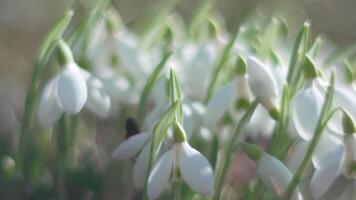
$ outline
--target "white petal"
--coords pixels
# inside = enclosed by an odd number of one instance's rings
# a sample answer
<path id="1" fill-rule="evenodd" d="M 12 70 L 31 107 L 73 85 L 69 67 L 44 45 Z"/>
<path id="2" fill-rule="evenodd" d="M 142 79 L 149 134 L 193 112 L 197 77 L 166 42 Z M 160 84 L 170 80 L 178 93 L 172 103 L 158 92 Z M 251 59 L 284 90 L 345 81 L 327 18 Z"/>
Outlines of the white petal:
<path id="1" fill-rule="evenodd" d="M 148 173 L 148 169 L 150 150 L 150 144 L 146 145 L 139 155 L 134 166 L 133 178 L 134 180 L 134 186 L 139 189 L 142 189 L 145 185 L 145 181 Z"/>
<path id="2" fill-rule="evenodd" d="M 312 161 L 315 168 L 320 168 L 322 164 L 323 160 L 322 162 L 323 157 L 336 148 L 340 145 L 342 144 L 342 140 L 334 136 L 326 129 L 325 129 L 315 150 L 312 157 Z"/>
<path id="3" fill-rule="evenodd" d="M 196 51 L 192 54 L 187 54 L 191 58 L 190 63 L 188 60 L 187 64 L 183 65 L 183 74 L 185 75 L 179 77 L 182 82 L 186 92 L 188 96 L 192 97 L 195 99 L 201 99 L 205 97 L 208 85 L 209 78 L 211 75 L 212 69 L 216 56 L 216 47 L 211 43 L 205 43 L 200 46 L 196 46 Z"/>
<path id="4" fill-rule="evenodd" d="M 301 163 L 305 156 L 307 151 L 308 145 L 309 147 L 309 142 L 302 141 L 300 142 L 294 146 L 292 154 L 289 159 L 287 163 L 287 167 L 291 170 L 291 172 L 295 173 L 297 169 Z"/>
<path id="5" fill-rule="evenodd" d="M 264 154 L 257 162 L 257 173 L 259 177 L 260 177 L 262 181 L 269 189 L 273 191 L 280 197 L 282 196 L 287 188 L 289 183 L 292 178 L 292 174 L 291 172 L 282 162 L 275 158 L 266 154 Z M 293 194 L 291 199 L 300 199 L 300 192 L 298 188 L 297 188 Z"/>
<path id="6" fill-rule="evenodd" d="M 204 123 L 209 126 L 213 126 L 223 115 L 229 107 L 233 100 L 235 96 L 236 92 L 236 87 L 235 82 L 234 82 L 225 86 L 218 90 L 208 103 L 207 105 L 206 112 L 204 118 Z"/>
<path id="7" fill-rule="evenodd" d="M 62 108 L 58 102 L 57 93 L 57 87 L 58 77 L 56 77 L 52 80 L 51 80 L 45 88 L 42 95 L 39 103 L 38 118 L 39 122 L 42 127 L 47 128 L 51 127 L 58 121 L 61 116 L 63 112 Z"/>
<path id="8" fill-rule="evenodd" d="M 90 111 L 96 114 L 100 117 L 103 118 L 107 117 L 110 111 L 111 104 L 111 100 L 109 96 L 104 87 L 103 83 L 98 79 L 93 76 L 89 76 L 91 77 L 87 80 L 88 93 L 88 97 L 87 101 L 85 105 Z"/>
<path id="9" fill-rule="evenodd" d="M 184 115 L 183 120 L 184 120 L 183 125 L 183 127 L 186 133 L 187 138 L 189 138 L 191 137 L 194 130 L 194 123 L 193 112 L 189 105 L 185 104 L 183 104 L 183 111 Z"/>
<path id="10" fill-rule="evenodd" d="M 203 195 L 209 195 L 213 192 L 214 182 L 214 175 L 213 170 L 210 164 L 206 158 L 199 152 L 190 146 L 187 142 L 185 142 L 176 145 L 182 145 L 178 147 L 180 147 L 179 162 L 179 168 L 183 178 L 186 182 L 194 191 Z"/>
<path id="11" fill-rule="evenodd" d="M 273 102 L 274 102 L 278 95 L 276 80 L 275 79 L 265 65 L 260 62 L 259 60 L 254 57 L 250 56 L 247 62 L 248 81 L 250 88 L 252 92 L 256 98 L 260 99 L 261 102 L 268 110 L 271 105 L 269 104 Z"/>
<path id="12" fill-rule="evenodd" d="M 265 136 L 270 137 L 273 131 L 274 126 L 275 124 L 275 120 L 271 119 L 269 116 L 268 112 L 260 105 L 258 105 L 250 120 L 250 121 L 247 126 L 247 130 L 248 130 L 253 133 L 260 134 Z"/>
<path id="13" fill-rule="evenodd" d="M 339 175 L 342 163 L 341 161 L 343 156 L 342 157 L 343 150 L 340 146 L 324 156 L 321 160 L 320 167 L 320 169 L 316 169 L 311 180 L 310 186 L 310 190 L 311 194 L 314 199 L 319 199 L 329 188 L 338 175 Z"/>
<path id="14" fill-rule="evenodd" d="M 116 159 L 121 160 L 130 158 L 136 155 L 141 150 L 151 134 L 144 132 L 135 135 L 122 142 L 116 149 L 112 155 L 113 158 Z"/>
<path id="15" fill-rule="evenodd" d="M 354 99 L 356 99 L 356 95 L 355 91 L 345 87 L 336 87 L 335 90 L 333 102 L 335 108 L 337 107 L 341 107 L 348 111 L 355 120 L 356 117 L 356 104 L 354 103 Z M 342 126 L 341 119 L 342 115 L 341 112 L 336 112 L 333 116 L 331 120 L 329 121 L 327 126 L 333 131 L 342 135 L 344 134 Z"/>
<path id="16" fill-rule="evenodd" d="M 169 150 L 160 158 L 150 173 L 148 181 L 147 192 L 149 199 L 155 199 L 159 197 L 160 195 L 164 190 L 168 184 L 169 182 L 172 170 L 173 162 L 173 151 Z"/>
<path id="17" fill-rule="evenodd" d="M 292 121 L 300 137 L 305 140 L 310 140 L 313 136 L 321 110 L 322 98 L 316 87 L 312 84 L 311 86 L 304 90 L 300 92 L 293 98 L 292 103 Z"/>
<path id="18" fill-rule="evenodd" d="M 59 102 L 65 111 L 71 114 L 77 114 L 83 107 L 87 99 L 87 86 L 85 80 L 79 70 L 77 66 L 67 66 L 61 74 L 60 74 L 58 82 L 58 96 Z M 71 64 L 74 65 L 76 64 Z"/>
<path id="19" fill-rule="evenodd" d="M 354 134 L 350 135 L 346 135 L 344 138 L 345 150 L 345 166 L 344 168 L 346 177 L 348 178 L 352 178 L 356 179 L 356 172 L 353 171 L 351 174 L 349 170 L 348 170 L 351 164 L 352 165 L 355 161 L 356 163 L 356 135 Z"/>

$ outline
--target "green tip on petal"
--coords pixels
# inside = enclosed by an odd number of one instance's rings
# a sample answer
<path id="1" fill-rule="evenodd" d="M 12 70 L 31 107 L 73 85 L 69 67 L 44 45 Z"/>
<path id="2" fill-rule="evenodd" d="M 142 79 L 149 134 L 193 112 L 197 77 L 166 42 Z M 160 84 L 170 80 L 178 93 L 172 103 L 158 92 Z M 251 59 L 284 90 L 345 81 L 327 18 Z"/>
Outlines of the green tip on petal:
<path id="1" fill-rule="evenodd" d="M 342 124 L 344 133 L 347 134 L 352 134 L 356 133 L 356 129 L 355 124 L 351 116 L 345 111 L 343 111 Z"/>
<path id="2" fill-rule="evenodd" d="M 262 149 L 256 145 L 243 142 L 240 143 L 243 150 L 247 153 L 249 157 L 255 161 L 257 161 L 262 157 L 263 153 Z"/>
<path id="3" fill-rule="evenodd" d="M 304 73 L 305 79 L 309 80 L 312 79 L 310 80 L 317 78 L 318 74 L 317 70 L 315 66 L 315 64 L 309 56 L 306 56 L 306 58 L 304 64 Z"/>
<path id="4" fill-rule="evenodd" d="M 61 38 L 58 43 L 58 60 L 61 65 L 64 65 L 69 63 L 74 62 L 74 60 L 72 52 L 70 48 L 67 43 L 65 43 Z"/>
<path id="5" fill-rule="evenodd" d="M 186 141 L 186 134 L 182 126 L 177 122 L 174 123 L 173 136 L 175 143 L 181 143 L 185 141 Z"/>
<path id="6" fill-rule="evenodd" d="M 245 59 L 239 55 L 238 55 L 235 66 L 236 74 L 239 75 L 245 75 L 247 71 L 247 68 Z"/>
<path id="7" fill-rule="evenodd" d="M 278 108 L 276 107 L 273 108 L 269 110 L 269 114 L 274 120 L 278 121 L 280 117 L 280 112 Z"/>

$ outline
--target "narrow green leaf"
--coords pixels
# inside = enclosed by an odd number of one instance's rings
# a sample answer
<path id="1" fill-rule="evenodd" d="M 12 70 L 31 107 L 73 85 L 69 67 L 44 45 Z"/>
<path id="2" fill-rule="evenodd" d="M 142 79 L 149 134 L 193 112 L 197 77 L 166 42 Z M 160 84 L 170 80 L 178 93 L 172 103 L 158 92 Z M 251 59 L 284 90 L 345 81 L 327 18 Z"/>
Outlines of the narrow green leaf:
<path id="1" fill-rule="evenodd" d="M 315 150 L 322 135 L 323 131 L 331 117 L 331 115 L 335 112 L 331 112 L 334 92 L 334 73 L 332 73 L 329 83 L 329 85 L 325 96 L 323 105 L 320 117 L 319 116 L 318 122 L 316 128 L 314 132 L 314 135 L 308 147 L 307 152 L 303 160 L 299 166 L 297 170 L 289 184 L 286 191 L 284 200 L 285 199 L 290 199 L 295 189 L 303 177 L 306 169 L 310 163 L 311 161 L 312 156 Z"/>
<path id="2" fill-rule="evenodd" d="M 224 159 L 221 168 L 221 172 L 220 172 L 218 177 L 217 178 L 216 186 L 214 195 L 213 200 L 218 200 L 220 199 L 220 195 L 224 184 L 226 173 L 231 161 L 231 155 L 233 154 L 233 150 L 236 143 L 237 143 L 237 139 L 240 134 L 245 128 L 250 120 L 259 102 L 255 101 L 249 106 L 249 107 L 244 114 L 239 122 L 234 128 L 230 138 L 228 141 L 224 154 Z"/>
<path id="3" fill-rule="evenodd" d="M 309 23 L 306 22 L 301 29 L 298 34 L 293 47 L 292 54 L 290 60 L 287 76 L 287 82 L 289 85 L 293 85 L 299 81 L 295 79 L 301 78 L 300 77 L 301 69 L 301 65 L 304 59 L 305 54 L 307 49 L 307 45 L 309 34 Z"/>
<path id="4" fill-rule="evenodd" d="M 159 121 L 157 121 L 154 127 L 152 132 L 151 143 L 150 154 L 149 158 L 148 171 L 151 171 L 152 166 L 155 161 L 160 149 L 162 143 L 169 127 L 171 126 L 175 119 L 178 108 L 181 106 L 181 103 L 178 99 L 178 101 L 171 105 L 168 109 L 163 115 Z M 147 173 L 146 182 L 147 183 L 148 178 L 148 174 Z M 146 199 L 146 193 L 144 196 L 145 196 Z"/>
<path id="5" fill-rule="evenodd" d="M 16 167 L 17 171 L 21 171 L 23 166 L 24 156 L 28 140 L 31 120 L 33 110 L 38 91 L 36 90 L 42 74 L 45 67 L 49 59 L 51 54 L 56 46 L 57 42 L 59 41 L 70 22 L 73 15 L 73 11 L 67 11 L 64 16 L 60 19 L 47 35 L 42 44 L 40 48 L 38 53 L 37 58 L 34 69 L 32 73 L 31 81 L 29 86 L 28 91 L 26 96 L 24 109 L 21 122 L 20 135 L 16 157 Z"/>
<path id="6" fill-rule="evenodd" d="M 147 101 L 151 92 L 155 85 L 158 80 L 162 70 L 164 67 L 168 59 L 171 55 L 171 53 L 167 53 L 161 61 L 155 68 L 148 78 L 146 82 L 143 90 L 141 94 L 138 107 L 137 118 L 139 122 L 142 122 L 145 111 Z"/>
<path id="7" fill-rule="evenodd" d="M 180 86 L 177 78 L 175 72 L 171 69 L 170 73 L 169 84 L 169 96 L 171 105 L 175 102 L 181 99 L 181 97 Z M 183 123 L 183 109 L 181 106 L 178 110 L 177 115 L 177 119 L 178 119 L 180 123 Z"/>
<path id="8" fill-rule="evenodd" d="M 237 31 L 230 40 L 228 44 L 227 44 L 222 52 L 222 53 L 219 60 L 212 73 L 211 74 L 210 81 L 207 92 L 207 95 L 205 99 L 205 102 L 208 102 L 213 95 L 218 85 L 218 80 L 220 72 L 224 70 L 226 66 L 226 64 L 230 55 L 230 53 L 239 33 L 239 31 Z"/>
<path id="9" fill-rule="evenodd" d="M 41 62 L 50 49 L 53 49 L 56 44 L 56 43 L 62 36 L 62 35 L 66 29 L 70 22 L 73 15 L 74 14 L 72 10 L 70 10 L 66 12 L 66 13 L 56 24 L 50 31 L 44 40 L 39 50 L 38 56 L 37 58 L 38 62 Z"/>

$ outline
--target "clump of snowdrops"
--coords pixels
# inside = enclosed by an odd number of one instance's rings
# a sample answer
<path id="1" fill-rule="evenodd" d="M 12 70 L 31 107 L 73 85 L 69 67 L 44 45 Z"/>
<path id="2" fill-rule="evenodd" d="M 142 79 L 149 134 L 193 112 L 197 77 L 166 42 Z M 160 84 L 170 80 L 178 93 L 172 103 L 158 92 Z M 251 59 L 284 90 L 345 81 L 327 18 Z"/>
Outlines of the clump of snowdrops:
<path id="1" fill-rule="evenodd" d="M 48 34 L 39 50 L 32 77 L 27 93 L 18 144 L 15 152 L 3 153 L 1 160 L 0 193 L 6 198 L 61 199 L 113 198 L 105 194 L 112 188 L 115 199 L 343 199 L 356 199 L 356 143 L 354 119 L 356 115 L 353 49 L 339 49 L 323 36 L 310 37 L 310 23 L 305 22 L 293 40 L 283 19 L 253 15 L 237 30 L 228 31 L 212 2 L 202 2 L 190 21 L 186 22 L 173 10 L 177 2 L 163 1 L 152 19 L 147 20 L 141 31 L 132 31 L 121 19 L 117 10 L 104 0 L 86 6 L 86 16 L 78 16 L 80 22 L 71 22 L 72 17 L 76 15 L 76 7 L 66 12 Z M 234 170 L 231 164 L 236 152 L 245 153 L 253 162 L 250 172 L 256 172 L 256 176 L 237 188 L 228 172 Z M 116 123 L 115 135 L 108 139 L 111 146 L 105 146 L 101 135 L 105 135 L 107 121 Z"/>

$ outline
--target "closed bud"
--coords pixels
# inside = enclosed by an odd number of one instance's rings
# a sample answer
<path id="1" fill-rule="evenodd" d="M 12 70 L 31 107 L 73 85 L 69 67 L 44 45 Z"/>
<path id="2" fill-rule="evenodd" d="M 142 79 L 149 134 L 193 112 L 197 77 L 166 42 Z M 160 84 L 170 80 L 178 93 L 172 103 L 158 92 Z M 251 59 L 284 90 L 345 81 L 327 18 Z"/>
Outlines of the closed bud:
<path id="1" fill-rule="evenodd" d="M 355 124 L 352 118 L 348 113 L 347 111 L 343 111 L 342 124 L 344 133 L 347 134 L 352 134 L 356 133 L 356 129 Z"/>

